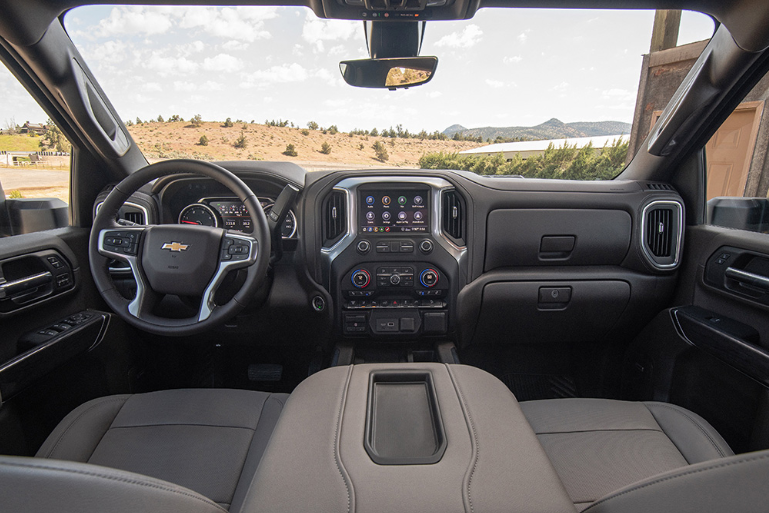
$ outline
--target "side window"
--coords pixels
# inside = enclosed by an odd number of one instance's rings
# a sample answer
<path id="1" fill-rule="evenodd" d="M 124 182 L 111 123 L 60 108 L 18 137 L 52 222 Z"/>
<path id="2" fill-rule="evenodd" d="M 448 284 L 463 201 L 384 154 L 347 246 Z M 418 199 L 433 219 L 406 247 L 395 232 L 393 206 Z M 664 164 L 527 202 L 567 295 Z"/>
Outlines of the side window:
<path id="1" fill-rule="evenodd" d="M 67 226 L 69 222 L 70 166 L 71 145 L 61 132 L 18 81 L 4 66 L 0 66 L 0 95 L 3 99 L 0 109 L 0 236 L 4 237 Z"/>
<path id="2" fill-rule="evenodd" d="M 765 233 L 769 233 L 769 160 L 766 155 L 769 144 L 769 114 L 764 103 L 769 93 L 769 76 L 765 76 L 723 123 L 705 147 L 706 161 L 706 191 L 708 224 Z"/>

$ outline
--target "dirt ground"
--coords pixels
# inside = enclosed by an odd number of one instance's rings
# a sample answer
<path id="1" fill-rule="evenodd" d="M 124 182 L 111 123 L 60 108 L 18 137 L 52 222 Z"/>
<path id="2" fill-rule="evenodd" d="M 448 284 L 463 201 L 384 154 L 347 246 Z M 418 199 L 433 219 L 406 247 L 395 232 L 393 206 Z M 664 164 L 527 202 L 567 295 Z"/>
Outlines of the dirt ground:
<path id="1" fill-rule="evenodd" d="M 456 152 L 480 146 L 479 142 L 437 141 L 413 139 L 396 139 L 353 135 L 347 133 L 323 134 L 321 130 L 307 130 L 304 136 L 302 128 L 274 127 L 258 124 L 235 123 L 233 127 L 223 127 L 221 122 L 209 122 L 195 128 L 184 122 L 167 123 L 145 123 L 129 127 L 130 132 L 150 162 L 172 158 L 201 158 L 205 160 L 260 160 L 293 162 L 309 171 L 337 169 L 388 168 L 418 168 L 418 160 L 423 154 L 433 152 Z M 69 203 L 69 166 L 67 158 L 57 157 L 36 166 L 14 167 L 0 161 L 0 183 L 6 195 L 20 194 L 25 198 L 55 197 Z M 377 160 L 372 145 L 378 141 L 384 144 L 390 158 L 385 162 Z M 290 157 L 283 154 L 288 144 L 293 144 L 297 152 L 297 157 Z M 242 133 L 246 140 L 246 148 L 235 148 L 234 143 Z M 331 146 L 330 153 L 324 154 L 320 150 L 324 141 Z M 202 146 L 198 142 L 204 134 L 208 139 L 208 145 Z"/>

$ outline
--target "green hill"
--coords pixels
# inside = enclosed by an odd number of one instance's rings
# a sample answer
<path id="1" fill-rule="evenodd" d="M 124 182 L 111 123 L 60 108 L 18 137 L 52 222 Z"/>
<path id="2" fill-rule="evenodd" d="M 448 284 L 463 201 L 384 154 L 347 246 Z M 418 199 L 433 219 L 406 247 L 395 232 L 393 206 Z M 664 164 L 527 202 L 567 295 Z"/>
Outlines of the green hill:
<path id="1" fill-rule="evenodd" d="M 41 139 L 40 137 L 31 137 L 25 134 L 23 135 L 0 135 L 0 151 L 39 151 L 40 147 L 39 143 Z"/>
<path id="2" fill-rule="evenodd" d="M 629 135 L 632 127 L 629 123 L 614 121 L 564 123 L 555 117 L 541 124 L 531 127 L 482 127 L 468 129 L 456 123 L 442 132 L 451 138 L 456 132 L 462 135 L 476 137 L 481 136 L 484 140 L 488 139 L 493 140 L 499 137 L 506 139 L 541 140 L 598 136 L 605 135 Z"/>

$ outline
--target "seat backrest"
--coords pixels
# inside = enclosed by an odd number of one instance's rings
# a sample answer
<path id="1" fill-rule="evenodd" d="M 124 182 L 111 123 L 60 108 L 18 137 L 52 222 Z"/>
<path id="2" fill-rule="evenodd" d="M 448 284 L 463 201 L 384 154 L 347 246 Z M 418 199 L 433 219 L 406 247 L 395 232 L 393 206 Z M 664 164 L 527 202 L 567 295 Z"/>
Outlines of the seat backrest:
<path id="1" fill-rule="evenodd" d="M 744 513 L 766 513 L 769 508 L 769 451 L 761 451 L 704 462 L 661 474 L 633 484 L 598 500 L 585 509 L 583 513 L 723 513 L 727 512 Z"/>
<path id="2" fill-rule="evenodd" d="M 177 513 L 226 513 L 223 508 L 206 498 L 188 489 L 163 481 L 136 474 L 88 464 L 46 459 L 0 456 L 0 507 L 3 511 L 31 513 L 86 513 L 90 512 L 109 513 Z"/>

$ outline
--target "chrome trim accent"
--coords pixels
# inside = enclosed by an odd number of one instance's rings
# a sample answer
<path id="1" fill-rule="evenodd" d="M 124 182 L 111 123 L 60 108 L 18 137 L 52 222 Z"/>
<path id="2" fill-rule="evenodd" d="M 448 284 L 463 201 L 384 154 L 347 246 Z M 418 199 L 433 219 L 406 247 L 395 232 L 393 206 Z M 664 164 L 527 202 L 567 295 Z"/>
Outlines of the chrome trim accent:
<path id="1" fill-rule="evenodd" d="M 728 267 L 725 272 L 725 276 L 729 278 L 752 286 L 764 290 L 769 290 L 769 277 L 749 272 L 732 267 Z"/>
<path id="2" fill-rule="evenodd" d="M 128 201 L 127 201 L 122 204 L 129 206 L 139 209 L 144 214 L 145 220 L 145 224 L 141 226 L 144 226 L 150 224 L 149 212 L 144 206 Z M 95 211 L 97 215 L 100 209 L 104 202 L 102 201 L 96 204 Z"/>
<path id="3" fill-rule="evenodd" d="M 326 259 L 329 266 L 341 253 L 349 247 L 358 235 L 358 221 L 356 196 L 358 187 L 365 184 L 388 183 L 400 183 L 422 185 L 427 185 L 431 189 L 432 213 L 430 233 L 437 243 L 447 251 L 460 265 L 467 252 L 466 247 L 460 247 L 451 242 L 442 232 L 442 219 L 441 196 L 443 191 L 455 189 L 453 185 L 444 178 L 424 176 L 373 176 L 371 177 L 354 177 L 343 179 L 334 186 L 333 190 L 345 192 L 347 199 L 347 233 L 333 246 L 329 248 L 321 248 L 321 256 Z"/>
<path id="4" fill-rule="evenodd" d="M 218 217 L 216 212 L 209 206 L 205 204 L 198 202 L 200 203 L 193 203 L 186 206 L 181 210 L 177 220 L 177 224 L 182 224 L 182 217 L 187 210 L 194 207 L 201 207 L 207 210 L 212 216 L 214 220 L 214 226 L 212 227 L 218 228 Z"/>
<path id="5" fill-rule="evenodd" d="M 7 295 L 7 289 L 47 278 L 44 282 L 40 283 L 36 288 L 40 286 L 45 285 L 51 282 L 53 276 L 50 271 L 43 272 L 32 275 L 12 281 L 8 282 L 4 280 L 0 281 L 0 299 L 5 299 Z"/>
<path id="6" fill-rule="evenodd" d="M 680 202 L 673 200 L 656 200 L 647 204 L 642 210 L 641 245 L 644 255 L 649 263 L 654 267 L 661 270 L 670 270 L 676 268 L 680 262 L 680 254 L 683 238 L 684 229 L 683 224 L 683 207 Z M 655 256 L 651 254 L 647 246 L 646 236 L 647 222 L 647 213 L 653 207 L 662 205 L 671 206 L 677 208 L 678 222 L 678 233 L 675 242 L 676 246 L 673 264 L 660 264 L 655 261 Z"/>
<path id="7" fill-rule="evenodd" d="M 249 256 L 246 260 L 232 261 L 223 261 L 219 260 L 219 266 L 215 274 L 203 294 L 198 318 L 198 322 L 206 320 L 217 307 L 214 301 L 214 295 L 228 271 L 250 266 L 256 262 L 258 254 L 258 241 L 250 236 L 227 232 L 223 239 L 228 237 L 237 239 L 249 243 Z"/>
<path id="8" fill-rule="evenodd" d="M 104 237 L 107 232 L 122 231 L 134 231 L 140 233 L 144 232 L 145 228 L 118 227 L 101 230 L 99 234 L 97 251 L 103 256 L 128 263 L 137 287 L 136 297 L 128 304 L 128 312 L 135 317 L 139 318 L 141 306 L 144 300 L 145 293 L 148 288 L 147 284 L 143 280 L 142 275 L 139 271 L 138 260 L 138 251 L 136 256 L 112 252 L 104 249 Z"/>

